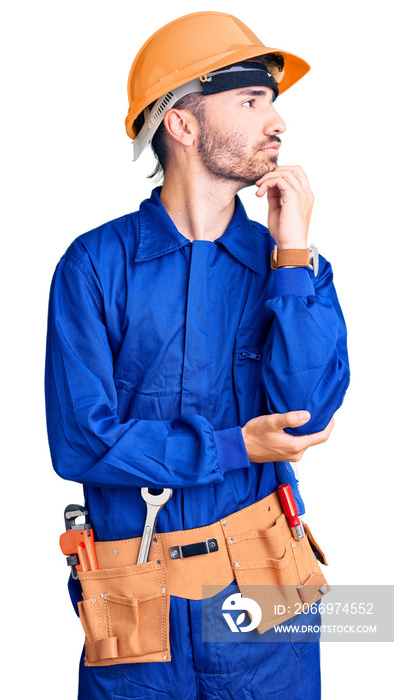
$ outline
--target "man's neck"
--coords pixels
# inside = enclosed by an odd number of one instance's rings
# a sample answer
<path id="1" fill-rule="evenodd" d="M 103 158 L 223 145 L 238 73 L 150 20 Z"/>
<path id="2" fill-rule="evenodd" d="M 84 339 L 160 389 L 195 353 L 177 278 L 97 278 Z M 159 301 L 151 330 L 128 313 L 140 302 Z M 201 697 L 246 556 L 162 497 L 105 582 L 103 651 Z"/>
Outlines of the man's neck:
<path id="1" fill-rule="evenodd" d="M 238 189 L 237 183 L 219 181 L 199 172 L 183 171 L 174 168 L 166 171 L 160 196 L 161 202 L 180 233 L 191 241 L 198 240 L 214 241 L 225 232 L 233 216 L 235 207 L 235 195 Z"/>

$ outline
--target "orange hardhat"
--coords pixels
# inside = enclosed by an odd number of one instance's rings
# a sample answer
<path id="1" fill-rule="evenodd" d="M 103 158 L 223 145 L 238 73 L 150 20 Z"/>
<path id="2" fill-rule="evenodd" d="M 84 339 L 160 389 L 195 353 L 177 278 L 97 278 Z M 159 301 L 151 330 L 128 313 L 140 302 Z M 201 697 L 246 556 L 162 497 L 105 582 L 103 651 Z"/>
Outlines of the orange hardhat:
<path id="1" fill-rule="evenodd" d="M 281 54 L 285 60 L 284 73 L 278 86 L 280 95 L 309 71 L 310 65 L 297 56 L 279 49 L 265 46 L 248 27 L 234 16 L 222 12 L 204 11 L 180 17 L 161 28 L 148 39 L 137 54 L 129 73 L 128 84 L 129 111 L 125 122 L 127 134 L 134 140 L 138 136 L 134 121 L 150 104 L 163 97 L 162 104 L 155 104 L 153 111 L 157 111 L 161 121 L 165 113 L 175 102 L 184 94 L 200 90 L 197 79 L 204 76 L 208 73 L 241 61 L 273 53 Z M 135 160 L 151 139 L 160 121 L 146 135 L 136 153 Z M 175 89 L 184 86 L 184 90 L 175 94 Z M 146 119 L 150 113 L 145 112 Z M 185 85 L 190 83 L 190 89 Z"/>

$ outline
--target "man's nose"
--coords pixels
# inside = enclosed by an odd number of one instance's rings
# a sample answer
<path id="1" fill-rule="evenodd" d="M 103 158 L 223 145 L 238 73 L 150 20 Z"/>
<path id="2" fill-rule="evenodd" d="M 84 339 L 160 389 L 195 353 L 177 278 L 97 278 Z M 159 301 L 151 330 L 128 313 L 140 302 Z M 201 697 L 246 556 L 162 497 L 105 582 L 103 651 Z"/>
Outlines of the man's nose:
<path id="1" fill-rule="evenodd" d="M 285 123 L 276 110 L 271 106 L 269 117 L 265 121 L 263 130 L 265 135 L 270 135 L 283 133 L 287 128 Z"/>

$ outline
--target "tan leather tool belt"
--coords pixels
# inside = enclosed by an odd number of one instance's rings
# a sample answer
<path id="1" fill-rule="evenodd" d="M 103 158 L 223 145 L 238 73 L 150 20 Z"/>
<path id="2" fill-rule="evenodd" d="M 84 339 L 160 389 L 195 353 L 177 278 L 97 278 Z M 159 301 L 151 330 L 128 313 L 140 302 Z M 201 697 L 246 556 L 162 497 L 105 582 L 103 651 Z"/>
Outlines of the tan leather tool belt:
<path id="1" fill-rule="evenodd" d="M 243 596 L 256 600 L 262 610 L 273 610 L 273 606 L 267 606 L 267 596 L 276 591 L 275 602 L 284 605 L 286 612 L 281 615 L 264 614 L 257 630 L 260 634 L 294 616 L 301 603 L 310 604 L 317 601 L 329 589 L 314 552 L 322 564 L 328 564 L 305 523 L 306 536 L 298 540 L 283 512 L 278 495 L 274 493 L 260 501 L 208 526 L 182 531 L 155 534 L 148 562 L 136 565 L 141 538 L 96 542 L 96 549 L 99 571 L 79 572 L 84 598 L 78 605 L 81 620 L 86 636 L 86 666 L 97 666 L 124 663 L 170 661 L 169 626 L 170 597 L 175 596 L 197 600 L 212 595 L 203 590 L 204 586 L 216 586 L 215 593 L 225 588 L 235 579 Z"/>

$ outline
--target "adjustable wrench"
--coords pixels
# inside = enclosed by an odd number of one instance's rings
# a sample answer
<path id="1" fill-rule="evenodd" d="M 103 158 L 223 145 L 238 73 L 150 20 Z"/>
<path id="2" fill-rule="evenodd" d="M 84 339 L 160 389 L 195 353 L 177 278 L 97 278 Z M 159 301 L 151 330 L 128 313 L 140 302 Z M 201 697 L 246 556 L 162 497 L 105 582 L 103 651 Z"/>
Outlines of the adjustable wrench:
<path id="1" fill-rule="evenodd" d="M 155 495 L 150 493 L 148 488 L 145 487 L 141 489 L 141 495 L 147 505 L 147 513 L 137 561 L 137 564 L 143 563 L 148 561 L 149 554 L 155 530 L 158 515 L 162 507 L 169 501 L 172 496 L 172 489 L 166 488 L 162 490 L 162 493 Z"/>

